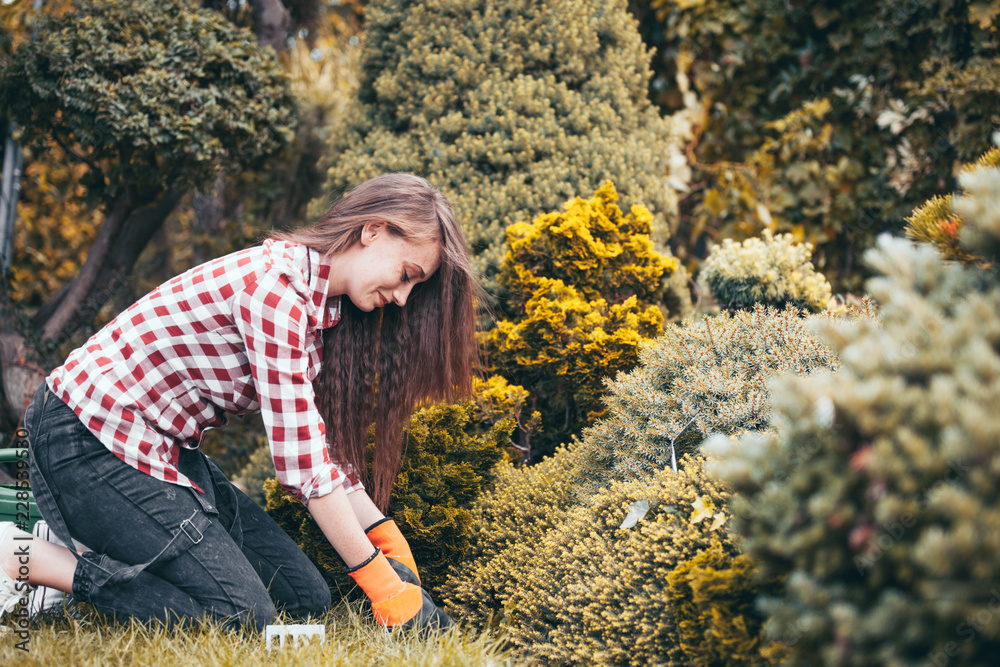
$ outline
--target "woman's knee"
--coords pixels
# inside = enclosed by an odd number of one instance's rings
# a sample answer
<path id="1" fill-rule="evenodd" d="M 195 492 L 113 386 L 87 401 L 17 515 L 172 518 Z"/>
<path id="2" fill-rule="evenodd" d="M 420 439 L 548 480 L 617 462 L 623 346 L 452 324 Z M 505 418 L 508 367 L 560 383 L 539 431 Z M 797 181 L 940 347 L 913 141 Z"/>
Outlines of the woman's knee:
<path id="1" fill-rule="evenodd" d="M 320 573 L 315 567 L 305 568 L 299 573 L 301 577 L 297 584 L 293 600 L 285 600 L 282 609 L 293 616 L 315 616 L 323 614 L 331 608 L 332 600 L 329 586 Z"/>
<path id="2" fill-rule="evenodd" d="M 245 630 L 257 633 L 262 633 L 267 625 L 274 622 L 276 615 L 276 610 L 273 602 L 270 598 L 265 596 L 265 598 L 239 611 L 228 618 L 236 621 Z"/>
<path id="3" fill-rule="evenodd" d="M 318 615 L 324 613 L 329 610 L 332 604 L 332 599 L 330 589 L 325 581 L 320 576 L 315 586 L 311 587 L 308 592 L 303 598 L 304 612 L 313 615 Z"/>

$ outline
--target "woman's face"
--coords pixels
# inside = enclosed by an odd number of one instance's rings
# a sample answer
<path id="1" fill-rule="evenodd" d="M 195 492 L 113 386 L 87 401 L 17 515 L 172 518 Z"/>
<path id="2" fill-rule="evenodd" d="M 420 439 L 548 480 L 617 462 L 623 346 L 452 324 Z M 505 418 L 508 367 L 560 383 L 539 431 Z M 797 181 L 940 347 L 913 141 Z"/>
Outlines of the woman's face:
<path id="1" fill-rule="evenodd" d="M 441 248 L 440 243 L 434 242 L 419 245 L 392 234 L 382 222 L 364 226 L 360 241 L 344 254 L 333 258 L 329 294 L 346 294 L 359 309 L 367 312 L 394 302 L 401 307 L 405 305 L 414 286 L 430 277 L 439 267 Z"/>

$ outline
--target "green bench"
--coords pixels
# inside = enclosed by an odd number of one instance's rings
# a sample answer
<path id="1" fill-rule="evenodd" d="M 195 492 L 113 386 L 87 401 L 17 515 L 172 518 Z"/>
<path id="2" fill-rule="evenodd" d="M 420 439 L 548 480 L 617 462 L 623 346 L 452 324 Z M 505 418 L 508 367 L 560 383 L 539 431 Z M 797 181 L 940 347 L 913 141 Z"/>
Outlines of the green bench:
<path id="1" fill-rule="evenodd" d="M 41 516 L 30 490 L 30 488 L 7 484 L 0 484 L 0 521 L 11 521 L 30 532 Z M 0 463 L 12 463 L 23 462 L 26 467 L 28 460 L 28 450 L 24 448 L 9 448 L 0 450 Z"/>

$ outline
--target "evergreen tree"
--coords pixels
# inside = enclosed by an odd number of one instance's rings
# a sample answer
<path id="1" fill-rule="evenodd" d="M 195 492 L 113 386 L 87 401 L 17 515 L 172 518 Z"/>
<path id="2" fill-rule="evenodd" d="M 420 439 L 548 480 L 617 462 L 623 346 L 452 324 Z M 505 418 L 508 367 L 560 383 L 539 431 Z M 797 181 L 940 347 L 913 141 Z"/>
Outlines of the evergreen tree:
<path id="1" fill-rule="evenodd" d="M 702 448 L 714 457 L 713 471 L 735 486 L 734 525 L 748 552 L 765 574 L 786 577 L 780 591 L 764 600 L 773 638 L 787 640 L 790 665 L 861 665 L 992 664 L 1000 649 L 998 532 L 992 528 L 1000 524 L 1000 417 L 1000 274 L 1000 168 L 982 167 L 959 176 L 964 194 L 953 201 L 954 210 L 963 222 L 959 237 L 963 250 L 986 261 L 970 266 L 944 260 L 934 247 L 886 237 L 866 257 L 878 274 L 867 286 L 881 307 L 881 325 L 871 321 L 829 322 L 820 332 L 842 360 L 838 373 L 804 378 L 786 377 L 773 386 L 773 433 L 711 439 Z"/>
<path id="2" fill-rule="evenodd" d="M 15 422 L 46 371 L 25 361 L 38 355 L 33 347 L 51 350 L 88 323 L 121 285 L 150 239 L 187 191 L 213 183 L 219 173 L 259 169 L 291 143 L 297 105 L 273 51 L 261 49 L 252 33 L 235 27 L 218 14 L 182 0 L 126 2 L 119 0 L 79 0 L 68 10 L 42 16 L 33 27 L 34 37 L 18 41 L 10 57 L 0 61 L 0 116 L 7 115 L 18 124 L 25 147 L 42 154 L 53 141 L 72 159 L 87 167 L 77 182 L 85 190 L 88 205 L 102 208 L 102 219 L 87 259 L 73 280 L 46 301 L 26 324 L 4 288 L 0 292 L 0 334 L 5 340 L 2 369 L 7 401 L 2 403 L 4 416 Z"/>
<path id="3" fill-rule="evenodd" d="M 426 177 L 446 194 L 453 203 L 480 270 L 489 277 L 500 264 L 505 228 L 557 207 L 579 193 L 594 190 L 609 179 L 614 181 L 627 201 L 644 203 L 651 211 L 655 240 L 664 242 L 675 219 L 676 195 L 666 184 L 670 155 L 679 155 L 678 131 L 650 105 L 647 95 L 649 55 L 622 0 L 374 0 L 366 8 L 359 102 L 333 149 L 337 159 L 330 172 L 331 190 L 341 190 L 385 171 L 410 171 Z"/>

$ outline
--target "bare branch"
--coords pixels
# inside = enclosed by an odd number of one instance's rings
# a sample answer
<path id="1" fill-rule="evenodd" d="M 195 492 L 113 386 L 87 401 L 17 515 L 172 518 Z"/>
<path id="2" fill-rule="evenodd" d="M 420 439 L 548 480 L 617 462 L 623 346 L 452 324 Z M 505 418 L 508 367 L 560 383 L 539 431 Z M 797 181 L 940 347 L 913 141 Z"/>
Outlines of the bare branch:
<path id="1" fill-rule="evenodd" d="M 80 162 L 87 165 L 94 173 L 98 175 L 100 181 L 104 184 L 105 180 L 103 170 L 96 163 L 75 151 L 61 139 L 56 131 L 55 127 L 50 124 L 51 130 L 50 135 L 55 141 L 64 151 L 68 155 Z"/>

